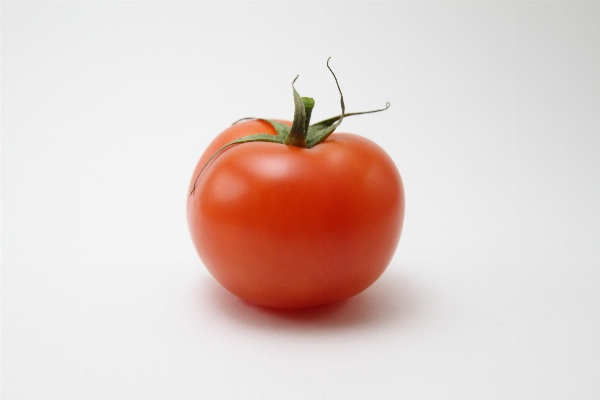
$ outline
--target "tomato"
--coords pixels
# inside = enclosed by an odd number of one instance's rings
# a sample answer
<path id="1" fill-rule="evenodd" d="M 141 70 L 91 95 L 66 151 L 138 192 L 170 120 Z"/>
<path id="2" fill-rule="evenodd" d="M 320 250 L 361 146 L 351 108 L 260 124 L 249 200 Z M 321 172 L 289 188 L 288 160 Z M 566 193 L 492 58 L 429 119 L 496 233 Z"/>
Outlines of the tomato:
<path id="1" fill-rule="evenodd" d="M 276 308 L 304 308 L 345 299 L 362 292 L 379 278 L 393 257 L 401 234 L 405 206 L 402 180 L 394 163 L 384 150 L 370 140 L 354 134 L 336 133 L 309 148 L 266 141 L 255 141 L 227 146 L 234 140 L 256 134 L 279 135 L 272 122 L 256 119 L 235 124 L 218 135 L 200 158 L 190 182 L 187 209 L 188 226 L 195 247 L 205 266 L 218 282 L 236 296 L 251 303 Z M 290 121 L 280 121 L 279 127 L 293 127 Z"/>

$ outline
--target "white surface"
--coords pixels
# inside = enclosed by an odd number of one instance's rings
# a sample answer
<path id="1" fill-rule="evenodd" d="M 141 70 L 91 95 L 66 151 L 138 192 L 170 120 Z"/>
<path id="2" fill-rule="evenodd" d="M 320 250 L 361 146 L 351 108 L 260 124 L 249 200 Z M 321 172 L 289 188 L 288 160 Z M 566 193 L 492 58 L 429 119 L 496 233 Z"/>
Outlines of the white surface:
<path id="1" fill-rule="evenodd" d="M 2 2 L 2 346 L 1 399 L 30 399 L 585 399 L 600 398 L 600 22 L 600 3 L 198 3 Z M 245 116 L 292 118 L 291 79 L 299 73 L 298 92 L 316 98 L 315 122 L 340 112 L 335 85 L 324 63 L 329 55 L 344 92 L 348 111 L 378 108 L 390 100 L 392 107 L 384 113 L 346 119 L 340 131 L 359 133 L 382 145 L 396 161 L 404 179 L 407 198 L 406 221 L 400 247 L 388 270 L 374 286 L 351 300 L 321 308 L 291 313 L 264 310 L 238 301 L 211 279 L 191 247 L 185 220 L 185 196 L 192 169 L 207 143 L 231 122 Z"/>

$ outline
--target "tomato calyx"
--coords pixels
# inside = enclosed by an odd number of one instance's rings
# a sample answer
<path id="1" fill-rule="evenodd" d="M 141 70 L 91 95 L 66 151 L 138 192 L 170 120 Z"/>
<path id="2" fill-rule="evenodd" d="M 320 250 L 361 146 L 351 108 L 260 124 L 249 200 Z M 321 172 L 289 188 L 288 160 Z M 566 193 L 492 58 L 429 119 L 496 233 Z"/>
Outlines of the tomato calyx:
<path id="1" fill-rule="evenodd" d="M 239 119 L 231 125 L 247 120 L 260 120 L 269 123 L 275 130 L 277 134 L 263 133 L 254 134 L 238 138 L 226 144 L 214 153 L 202 168 L 196 177 L 190 195 L 194 194 L 199 177 L 207 166 L 226 149 L 237 144 L 252 142 L 268 142 L 310 149 L 326 140 L 341 123 L 345 117 L 379 112 L 387 110 L 391 105 L 388 101 L 383 109 L 358 112 L 346 113 L 343 95 L 337 78 L 329 65 L 330 56 L 327 60 L 327 66 L 334 78 L 340 95 L 341 114 L 310 125 L 310 118 L 316 101 L 309 97 L 301 97 L 293 85 L 300 75 L 297 75 L 292 82 L 295 109 L 293 122 L 291 127 L 283 123 L 269 119 L 249 117 Z"/>

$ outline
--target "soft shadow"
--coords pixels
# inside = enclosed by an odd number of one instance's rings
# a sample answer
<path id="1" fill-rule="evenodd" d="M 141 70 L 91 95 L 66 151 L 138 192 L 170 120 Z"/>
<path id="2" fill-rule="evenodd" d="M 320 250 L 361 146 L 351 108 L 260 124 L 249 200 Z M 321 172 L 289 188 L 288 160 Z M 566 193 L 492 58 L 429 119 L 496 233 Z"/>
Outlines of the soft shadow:
<path id="1" fill-rule="evenodd" d="M 407 277 L 403 276 L 401 270 L 389 268 L 369 289 L 354 297 L 343 301 L 301 310 L 279 310 L 254 305 L 241 300 L 227 291 L 208 275 L 203 276 L 199 281 L 197 288 L 197 297 L 200 301 L 209 303 L 208 307 L 215 307 L 221 315 L 238 323 L 257 328 L 272 329 L 282 329 L 337 330 L 380 327 L 387 325 L 393 325 L 409 319 L 419 318 L 420 303 L 415 286 Z"/>

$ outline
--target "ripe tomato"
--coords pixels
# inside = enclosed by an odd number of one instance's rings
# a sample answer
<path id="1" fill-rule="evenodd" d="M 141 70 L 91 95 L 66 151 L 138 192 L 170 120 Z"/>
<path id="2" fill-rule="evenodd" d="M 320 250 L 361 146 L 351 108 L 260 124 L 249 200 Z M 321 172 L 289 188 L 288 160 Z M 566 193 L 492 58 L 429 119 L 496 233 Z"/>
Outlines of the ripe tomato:
<path id="1" fill-rule="evenodd" d="M 193 174 L 187 204 L 188 225 L 195 248 L 206 267 L 219 283 L 235 295 L 249 302 L 275 308 L 303 308 L 345 299 L 360 293 L 376 281 L 389 264 L 399 241 L 404 215 L 404 192 L 400 175 L 392 159 L 372 141 L 354 134 L 336 133 L 310 148 L 260 141 L 254 141 L 222 148 L 234 140 L 259 133 L 277 136 L 278 132 L 268 120 L 252 120 L 235 124 L 218 135 L 201 157 Z M 278 121 L 287 127 L 293 126 L 291 122 Z"/>

